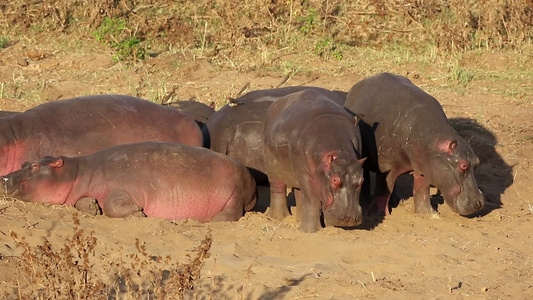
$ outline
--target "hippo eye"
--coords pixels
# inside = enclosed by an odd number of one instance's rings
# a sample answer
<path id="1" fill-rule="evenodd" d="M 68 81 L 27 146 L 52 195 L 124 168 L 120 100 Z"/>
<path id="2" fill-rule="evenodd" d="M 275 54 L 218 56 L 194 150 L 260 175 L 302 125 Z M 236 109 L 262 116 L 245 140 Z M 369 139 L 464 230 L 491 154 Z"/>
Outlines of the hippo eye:
<path id="1" fill-rule="evenodd" d="M 340 187 L 342 183 L 340 178 L 336 175 L 334 175 L 333 177 L 332 175 L 330 182 L 331 180 L 331 184 L 332 188 L 336 189 Z"/>
<path id="2" fill-rule="evenodd" d="M 468 162 L 467 162 L 463 160 L 459 162 L 458 167 L 461 171 L 466 171 L 469 167 L 469 166 Z"/>

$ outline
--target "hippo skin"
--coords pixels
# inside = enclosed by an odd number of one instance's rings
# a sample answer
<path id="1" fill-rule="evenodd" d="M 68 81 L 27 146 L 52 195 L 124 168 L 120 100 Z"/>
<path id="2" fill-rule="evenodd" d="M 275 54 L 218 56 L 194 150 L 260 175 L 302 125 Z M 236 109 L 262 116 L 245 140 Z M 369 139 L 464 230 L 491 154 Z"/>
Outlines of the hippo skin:
<path id="1" fill-rule="evenodd" d="M 167 104 L 162 104 L 186 113 L 193 117 L 197 122 L 206 123 L 209 119 L 215 112 L 215 104 L 216 103 L 212 102 L 208 105 L 204 103 L 199 102 L 190 100 L 186 101 L 181 101 L 171 102 Z"/>
<path id="2" fill-rule="evenodd" d="M 23 162 L 37 160 L 46 155 L 55 156 L 63 155 L 68 156 L 75 156 L 91 154 L 114 145 L 147 141 L 175 142 L 192 146 L 202 146 L 202 134 L 200 128 L 192 118 L 184 113 L 148 101 L 125 95 L 94 95 L 45 103 L 23 112 L 0 118 L 0 175 L 4 175 L 20 168 Z"/>
<path id="3" fill-rule="evenodd" d="M 184 112 L 193 117 L 201 129 L 204 141 L 203 144 L 204 147 L 209 148 L 210 142 L 209 132 L 206 124 L 209 119 L 215 112 L 215 108 L 216 106 L 214 102 L 212 102 L 208 105 L 200 102 L 194 101 L 179 101 L 173 102 L 167 104 L 163 104 L 179 111 Z"/>
<path id="4" fill-rule="evenodd" d="M 348 227 L 359 225 L 363 219 L 359 199 L 363 177 L 361 153 L 361 140 L 356 119 L 341 106 L 315 90 L 305 90 L 285 96 L 273 103 L 267 111 L 262 132 L 262 137 L 265 167 L 270 182 L 271 210 L 275 214 L 288 215 L 285 191 L 287 186 L 295 188 L 296 203 L 301 215 L 301 231 L 314 232 L 321 228 L 320 216 L 323 212 L 325 225 Z"/>
<path id="5" fill-rule="evenodd" d="M 436 186 L 442 194 L 445 201 L 453 211 L 463 215 L 473 214 L 483 207 L 485 200 L 476 183 L 473 170 L 479 165 L 479 161 L 467 142 L 451 127 L 441 106 L 437 100 L 416 86 L 411 81 L 404 77 L 387 73 L 382 73 L 363 80 L 355 84 L 349 92 L 345 106 L 360 117 L 359 124 L 363 141 L 363 155 L 368 158 L 364 167 L 377 173 L 375 189 L 369 212 L 381 215 L 389 215 L 388 201 L 398 175 L 411 171 L 415 179 L 413 190 L 415 212 L 428 214 L 435 213 L 430 201 L 430 185 Z"/>
<path id="6" fill-rule="evenodd" d="M 271 104 L 280 98 L 292 93 L 308 89 L 314 90 L 328 97 L 341 105 L 344 105 L 347 93 L 339 91 L 331 91 L 323 88 L 304 86 L 296 86 L 273 89 L 259 90 L 250 92 L 234 100 L 230 104 L 226 104 L 211 116 L 206 124 L 209 130 L 210 142 L 210 149 L 227 155 L 234 158 L 242 163 L 249 168 L 258 184 L 269 184 L 265 171 L 262 147 L 262 129 L 267 111 Z"/>
<path id="7" fill-rule="evenodd" d="M 0 118 L 8 116 L 11 116 L 19 113 L 20 112 L 8 111 L 0 111 Z"/>
<path id="8" fill-rule="evenodd" d="M 37 162 L 25 163 L 23 168 L 1 178 L 5 189 L 1 193 L 25 201 L 55 204 L 65 204 L 96 215 L 94 204 L 102 208 L 103 213 L 109 217 L 147 216 L 168 219 L 195 219 L 202 222 L 211 221 L 237 221 L 247 211 L 253 208 L 256 202 L 255 183 L 247 168 L 230 158 L 205 148 L 193 147 L 173 143 L 153 142 L 145 142 L 133 144 L 125 144 L 112 147 L 90 155 L 71 158 L 62 156 L 58 157 L 46 156 Z"/>

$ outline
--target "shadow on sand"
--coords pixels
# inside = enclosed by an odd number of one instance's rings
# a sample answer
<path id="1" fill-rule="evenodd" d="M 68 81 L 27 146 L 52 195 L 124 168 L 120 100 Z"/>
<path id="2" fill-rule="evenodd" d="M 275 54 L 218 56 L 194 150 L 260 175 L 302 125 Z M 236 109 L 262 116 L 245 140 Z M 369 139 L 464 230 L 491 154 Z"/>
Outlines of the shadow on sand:
<path id="1" fill-rule="evenodd" d="M 495 148 L 498 142 L 497 138 L 491 131 L 479 124 L 474 119 L 466 118 L 450 118 L 449 121 L 452 126 L 462 137 L 466 139 L 481 162 L 475 172 L 476 179 L 479 189 L 483 192 L 486 202 L 484 208 L 474 214 L 466 217 L 477 217 L 486 215 L 502 206 L 501 196 L 507 188 L 511 186 L 513 182 L 513 166 L 508 165 L 498 153 Z M 395 188 L 397 196 L 395 201 L 391 201 L 390 205 L 394 208 L 398 205 L 400 199 L 407 199 L 412 197 L 412 189 L 413 181 L 411 175 L 404 174 L 397 180 Z M 438 194 L 431 196 L 432 206 L 435 208 L 444 203 L 443 197 Z"/>

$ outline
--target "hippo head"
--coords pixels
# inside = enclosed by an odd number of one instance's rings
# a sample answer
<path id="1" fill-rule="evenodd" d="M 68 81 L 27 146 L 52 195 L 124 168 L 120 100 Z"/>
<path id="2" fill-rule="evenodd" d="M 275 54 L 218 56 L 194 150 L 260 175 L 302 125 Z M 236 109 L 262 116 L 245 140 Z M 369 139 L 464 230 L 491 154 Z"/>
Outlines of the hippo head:
<path id="1" fill-rule="evenodd" d="M 326 226 L 332 226 L 347 227 L 359 225 L 362 221 L 362 210 L 359 201 L 359 197 L 363 180 L 362 164 L 365 159 L 355 159 L 351 160 L 338 157 L 336 153 L 325 153 L 322 158 L 323 165 L 315 173 L 315 178 L 319 178 L 320 184 L 315 185 L 322 190 L 317 194 L 322 195 L 322 209 Z"/>
<path id="2" fill-rule="evenodd" d="M 63 167 L 65 158 L 44 157 L 39 162 L 27 162 L 23 164 L 21 169 L 1 177 L 1 181 L 4 187 L 1 194 L 19 199 L 24 201 L 59 204 L 64 204 L 72 187 L 72 180 L 69 182 L 66 178 L 68 168 Z"/>
<path id="3" fill-rule="evenodd" d="M 484 206 L 485 202 L 482 192 L 478 188 L 474 175 L 474 171 L 480 162 L 478 158 L 473 152 L 467 142 L 461 138 L 453 140 L 448 139 L 437 141 L 436 146 L 437 152 L 430 160 L 428 165 L 429 169 L 426 176 L 430 179 L 430 182 L 438 188 L 442 194 L 445 201 L 453 211 L 462 215 L 469 215 L 478 211 Z"/>

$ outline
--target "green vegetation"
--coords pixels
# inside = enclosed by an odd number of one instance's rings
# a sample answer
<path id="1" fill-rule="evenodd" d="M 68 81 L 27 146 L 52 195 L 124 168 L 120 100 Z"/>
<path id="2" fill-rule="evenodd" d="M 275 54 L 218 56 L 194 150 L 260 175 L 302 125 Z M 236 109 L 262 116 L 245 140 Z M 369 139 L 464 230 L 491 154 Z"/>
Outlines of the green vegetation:
<path id="1" fill-rule="evenodd" d="M 146 54 L 146 50 L 141 44 L 141 39 L 129 28 L 128 28 L 126 20 L 122 18 L 114 19 L 106 17 L 92 34 L 98 41 L 107 43 L 115 49 L 115 55 L 113 58 L 118 61 L 131 59 L 136 60 L 141 60 L 145 58 Z"/>
<path id="2" fill-rule="evenodd" d="M 454 82 L 457 82 L 461 84 L 465 85 L 472 81 L 474 77 L 473 73 L 469 70 L 461 67 L 457 64 L 452 67 L 452 68 L 450 72 L 450 80 Z"/>
<path id="3" fill-rule="evenodd" d="M 0 49 L 7 48 L 9 45 L 10 41 L 9 37 L 2 35 L 0 35 Z"/>

